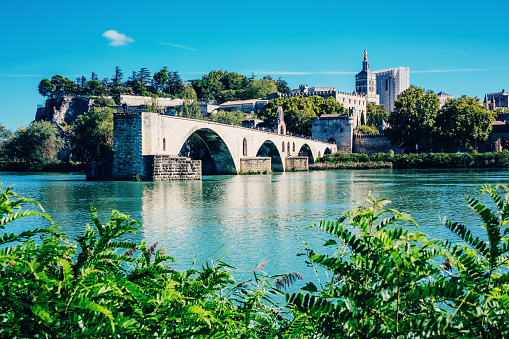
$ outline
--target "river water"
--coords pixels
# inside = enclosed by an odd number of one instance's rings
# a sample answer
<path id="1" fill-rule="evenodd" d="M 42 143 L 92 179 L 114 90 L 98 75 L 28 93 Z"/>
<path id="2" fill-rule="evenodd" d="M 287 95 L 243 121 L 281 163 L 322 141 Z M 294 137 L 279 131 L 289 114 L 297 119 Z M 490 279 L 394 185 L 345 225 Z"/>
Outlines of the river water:
<path id="1" fill-rule="evenodd" d="M 132 240 L 145 242 L 149 245 L 156 242 L 177 260 L 171 267 L 179 269 L 190 268 L 194 260 L 198 266 L 210 259 L 221 260 L 236 267 L 241 276 L 249 273 L 261 262 L 268 260 L 264 271 L 274 274 L 295 271 L 300 272 L 307 280 L 313 279 L 314 273 L 297 254 L 303 251 L 305 242 L 318 251 L 325 240 L 331 238 L 319 231 L 305 227 L 324 219 L 336 219 L 344 212 L 355 207 L 354 201 L 360 201 L 370 193 L 381 198 L 388 198 L 393 202 L 388 206 L 411 215 L 421 227 L 421 231 L 433 238 L 448 239 L 454 242 L 459 240 L 442 226 L 439 215 L 475 227 L 474 234 L 483 235 L 480 222 L 466 204 L 464 194 L 476 195 L 486 202 L 486 196 L 480 196 L 479 190 L 482 185 L 508 184 L 508 170 L 369 170 L 318 171 L 246 176 L 204 176 L 202 181 L 148 182 L 86 182 L 83 174 L 37 173 L 0 173 L 0 180 L 5 186 L 14 185 L 14 192 L 39 201 L 57 224 L 73 239 L 84 230 L 84 225 L 90 223 L 89 208 L 95 205 L 102 221 L 107 222 L 111 211 L 115 209 L 143 222 L 143 231 L 131 236 Z M 28 218 L 13 225 L 17 229 L 41 224 L 41 218 Z"/>

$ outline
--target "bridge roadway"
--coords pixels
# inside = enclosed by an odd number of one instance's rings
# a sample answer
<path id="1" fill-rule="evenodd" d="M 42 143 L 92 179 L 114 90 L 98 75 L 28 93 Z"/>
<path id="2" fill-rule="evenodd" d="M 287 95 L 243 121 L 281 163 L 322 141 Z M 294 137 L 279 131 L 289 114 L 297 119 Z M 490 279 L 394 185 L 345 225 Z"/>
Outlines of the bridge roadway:
<path id="1" fill-rule="evenodd" d="M 141 124 L 141 155 L 167 155 L 178 156 L 184 144 L 191 138 L 197 137 L 203 141 L 209 152 L 217 170 L 216 174 L 239 174 L 241 158 L 270 157 L 273 171 L 285 171 L 285 161 L 288 156 L 307 155 L 310 163 L 314 163 L 315 159 L 327 153 L 333 153 L 337 151 L 336 145 L 300 137 L 267 132 L 255 129 L 212 122 L 165 115 L 157 113 L 142 112 L 135 114 L 115 114 L 114 125 L 115 123 L 114 134 L 119 132 L 119 125 L 126 125 L 122 122 L 122 116 L 137 120 L 142 119 L 136 125 Z M 115 148 L 123 147 L 120 143 L 126 140 L 115 141 Z"/>

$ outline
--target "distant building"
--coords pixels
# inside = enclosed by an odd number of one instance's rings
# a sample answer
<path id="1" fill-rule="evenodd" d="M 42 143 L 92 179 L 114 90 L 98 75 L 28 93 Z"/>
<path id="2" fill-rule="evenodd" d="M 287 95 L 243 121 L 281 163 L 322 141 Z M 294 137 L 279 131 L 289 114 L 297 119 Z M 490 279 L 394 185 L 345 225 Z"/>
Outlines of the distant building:
<path id="1" fill-rule="evenodd" d="M 259 110 L 263 110 L 263 107 L 267 104 L 269 100 L 259 99 L 252 99 L 248 100 L 229 101 L 219 105 L 216 109 L 218 111 L 227 111 L 231 112 L 236 111 L 241 111 L 245 113 L 254 113 Z"/>
<path id="2" fill-rule="evenodd" d="M 308 87 L 308 85 L 300 85 L 298 89 L 291 90 L 289 94 L 277 93 L 267 95 L 267 99 L 270 100 L 280 97 L 311 96 L 319 96 L 325 99 L 329 97 L 335 98 L 337 102 L 341 103 L 349 111 L 349 115 L 353 117 L 355 126 L 360 125 L 363 118 L 366 123 L 366 109 L 367 99 L 365 94 L 356 92 L 352 93 L 338 92 L 335 87 Z"/>
<path id="3" fill-rule="evenodd" d="M 355 80 L 356 88 L 355 92 L 359 94 L 363 94 L 366 98 L 367 101 L 372 102 L 378 105 L 379 103 L 379 95 L 377 94 L 376 79 L 376 74 L 369 70 L 369 62 L 367 58 L 367 52 L 368 51 L 364 50 L 364 59 L 362 63 L 362 71 L 355 76 Z"/>
<path id="4" fill-rule="evenodd" d="M 376 77 L 376 91 L 380 98 L 380 104 L 384 104 L 388 111 L 391 112 L 394 110 L 394 102 L 397 98 L 399 94 L 410 87 L 409 76 L 409 67 L 396 67 L 398 68 L 393 68 L 375 71 Z"/>
<path id="5" fill-rule="evenodd" d="M 312 135 L 316 140 L 324 142 L 334 143 L 338 146 L 338 151 L 342 153 L 352 153 L 354 136 L 353 131 L 355 127 L 355 120 L 353 116 L 337 114 L 324 114 L 319 117 L 311 118 L 312 130 Z"/>
<path id="6" fill-rule="evenodd" d="M 441 91 L 442 92 L 437 93 L 438 98 L 440 101 L 440 108 L 442 108 L 447 101 L 450 100 L 454 99 L 454 96 Z"/>
<path id="7" fill-rule="evenodd" d="M 502 92 L 486 94 L 484 99 L 483 104 L 487 109 L 494 111 L 498 108 L 502 108 L 506 109 L 509 108 L 509 92 L 505 92 L 503 88 Z"/>

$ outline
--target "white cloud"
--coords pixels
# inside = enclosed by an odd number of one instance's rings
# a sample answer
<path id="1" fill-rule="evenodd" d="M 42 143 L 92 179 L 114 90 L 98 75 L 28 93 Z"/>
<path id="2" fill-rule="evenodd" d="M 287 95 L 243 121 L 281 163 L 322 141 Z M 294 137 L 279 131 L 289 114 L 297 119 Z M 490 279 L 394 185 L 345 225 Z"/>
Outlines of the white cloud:
<path id="1" fill-rule="evenodd" d="M 158 43 L 161 45 L 169 46 L 178 48 L 183 49 L 194 51 L 196 51 L 196 49 L 189 47 L 181 45 L 169 43 Z"/>
<path id="2" fill-rule="evenodd" d="M 102 36 L 109 40 L 110 40 L 110 45 L 113 46 L 118 46 L 125 45 L 129 42 L 134 42 L 134 39 L 123 34 L 115 30 L 109 30 L 104 32 Z"/>
<path id="3" fill-rule="evenodd" d="M 447 69 L 445 70 L 434 70 L 416 71 L 410 71 L 410 73 L 437 73 L 456 72 L 464 72 L 483 71 L 487 71 L 490 69 Z"/>

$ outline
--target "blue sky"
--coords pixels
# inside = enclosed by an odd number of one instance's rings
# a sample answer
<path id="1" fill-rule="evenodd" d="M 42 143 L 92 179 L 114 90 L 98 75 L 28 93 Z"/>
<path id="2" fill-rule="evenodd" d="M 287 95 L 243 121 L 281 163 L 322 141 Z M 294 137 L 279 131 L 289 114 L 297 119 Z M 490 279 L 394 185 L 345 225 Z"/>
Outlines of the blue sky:
<path id="1" fill-rule="evenodd" d="M 509 89 L 509 42 L 506 19 L 509 1 L 370 1 L 131 1 L 3 1 L 0 25 L 0 124 L 14 130 L 33 121 L 38 104 L 43 104 L 44 98 L 37 93 L 37 85 L 43 79 L 60 74 L 73 80 L 83 74 L 89 79 L 92 71 L 102 78 L 111 78 L 118 64 L 126 76 L 145 66 L 153 73 L 165 66 L 180 73 L 184 80 L 196 79 L 212 70 L 219 69 L 251 75 L 281 77 L 295 89 L 300 83 L 311 86 L 333 86 L 342 92 L 354 91 L 354 74 L 362 69 L 363 50 L 367 48 L 371 71 L 402 66 L 411 68 L 410 83 L 436 92 L 443 91 L 458 97 L 463 94 L 483 98 L 484 94 Z M 125 35 L 125 39 L 115 40 L 112 31 Z"/>

